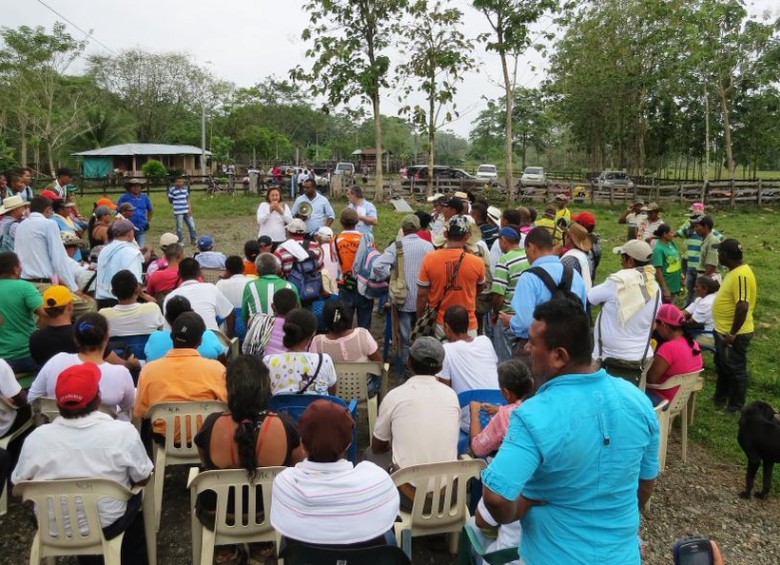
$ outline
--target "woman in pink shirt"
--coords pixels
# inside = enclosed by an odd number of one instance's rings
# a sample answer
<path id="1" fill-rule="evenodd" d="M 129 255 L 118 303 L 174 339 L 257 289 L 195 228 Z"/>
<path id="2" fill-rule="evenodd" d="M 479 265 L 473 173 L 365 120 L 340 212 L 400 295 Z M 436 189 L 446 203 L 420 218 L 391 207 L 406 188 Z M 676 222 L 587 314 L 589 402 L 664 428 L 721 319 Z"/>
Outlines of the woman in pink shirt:
<path id="1" fill-rule="evenodd" d="M 508 404 L 500 407 L 490 404 L 474 401 L 470 402 L 470 428 L 469 433 L 472 451 L 479 457 L 484 457 L 498 450 L 508 430 L 511 414 L 533 390 L 533 379 L 530 370 L 526 364 L 517 359 L 512 359 L 499 364 L 497 369 L 499 386 L 502 394 L 506 399 Z M 494 415 L 487 426 L 482 429 L 479 415 L 482 410 Z"/>
<path id="2" fill-rule="evenodd" d="M 647 375 L 647 384 L 661 384 L 673 376 L 697 371 L 703 368 L 704 362 L 698 343 L 694 340 L 690 330 L 683 325 L 685 318 L 681 310 L 673 304 L 664 304 L 659 308 L 656 318 L 656 332 L 665 340 L 657 349 L 651 366 Z M 656 406 L 663 400 L 672 401 L 679 388 L 675 387 L 667 390 L 646 390 L 647 394 Z"/>

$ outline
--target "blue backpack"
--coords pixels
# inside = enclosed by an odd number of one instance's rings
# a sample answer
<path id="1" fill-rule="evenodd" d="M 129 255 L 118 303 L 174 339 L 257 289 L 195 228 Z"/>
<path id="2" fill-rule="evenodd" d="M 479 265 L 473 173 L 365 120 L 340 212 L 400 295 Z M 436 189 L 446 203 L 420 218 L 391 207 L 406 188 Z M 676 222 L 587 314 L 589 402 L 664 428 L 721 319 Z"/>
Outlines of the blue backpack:
<path id="1" fill-rule="evenodd" d="M 318 266 L 315 253 L 309 249 L 309 240 L 303 243 L 303 249 L 307 252 L 308 258 L 302 261 L 295 261 L 289 274 L 287 280 L 297 288 L 301 305 L 309 303 L 320 298 L 322 289 L 322 276 L 320 268 Z"/>

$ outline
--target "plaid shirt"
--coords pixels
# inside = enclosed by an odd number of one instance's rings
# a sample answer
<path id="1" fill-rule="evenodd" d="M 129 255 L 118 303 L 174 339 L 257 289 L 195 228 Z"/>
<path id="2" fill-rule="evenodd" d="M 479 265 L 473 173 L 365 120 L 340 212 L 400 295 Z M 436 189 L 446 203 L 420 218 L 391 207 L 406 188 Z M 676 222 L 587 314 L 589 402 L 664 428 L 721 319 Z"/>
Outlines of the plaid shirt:
<path id="1" fill-rule="evenodd" d="M 282 268 L 282 276 L 286 278 L 292 270 L 292 267 L 296 260 L 294 256 L 281 246 L 279 246 L 274 253 L 281 262 Z M 308 250 L 313 251 L 317 262 L 318 268 L 323 269 L 324 263 L 322 253 L 317 242 L 311 241 L 308 245 Z M 303 247 L 305 247 L 304 241 L 301 239 L 294 239 Z"/>
<path id="2" fill-rule="evenodd" d="M 404 272 L 408 293 L 404 305 L 398 309 L 405 312 L 416 312 L 416 304 L 418 288 L 416 281 L 425 256 L 434 250 L 433 245 L 415 233 L 406 235 L 401 239 L 404 255 Z M 373 268 L 373 274 L 379 281 L 390 277 L 391 269 L 395 263 L 397 251 L 394 241 L 374 263 Z"/>

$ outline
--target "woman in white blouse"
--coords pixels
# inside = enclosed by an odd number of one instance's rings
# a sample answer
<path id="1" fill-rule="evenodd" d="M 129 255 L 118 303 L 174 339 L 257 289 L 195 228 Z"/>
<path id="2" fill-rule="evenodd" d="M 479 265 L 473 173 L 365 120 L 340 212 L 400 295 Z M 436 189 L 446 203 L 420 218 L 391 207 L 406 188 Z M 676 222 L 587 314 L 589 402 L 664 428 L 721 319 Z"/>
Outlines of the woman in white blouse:
<path id="1" fill-rule="evenodd" d="M 285 226 L 292 220 L 292 215 L 288 206 L 282 202 L 282 196 L 281 189 L 277 187 L 270 187 L 266 194 L 266 202 L 261 203 L 257 211 L 257 222 L 259 226 L 258 237 L 265 235 L 270 237 L 275 246 L 283 242 L 287 239 Z"/>

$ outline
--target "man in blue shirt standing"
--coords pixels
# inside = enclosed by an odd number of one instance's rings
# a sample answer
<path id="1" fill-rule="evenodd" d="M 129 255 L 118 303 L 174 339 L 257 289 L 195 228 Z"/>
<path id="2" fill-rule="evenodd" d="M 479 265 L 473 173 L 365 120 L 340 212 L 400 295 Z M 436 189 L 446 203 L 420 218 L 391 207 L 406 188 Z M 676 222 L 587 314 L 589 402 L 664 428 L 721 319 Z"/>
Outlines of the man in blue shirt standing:
<path id="1" fill-rule="evenodd" d="M 638 387 L 603 370 L 594 371 L 591 365 L 592 342 L 589 319 L 583 308 L 573 300 L 554 299 L 535 307 L 528 347 L 537 393 L 512 413 L 508 432 L 495 458 L 482 474 L 484 502 L 491 515 L 502 524 L 521 519 L 523 532 L 519 553 L 527 565 L 611 563 L 625 565 L 639 565 L 641 560 L 638 536 L 639 513 L 649 499 L 659 470 L 659 424 L 650 401 Z"/>
<path id="2" fill-rule="evenodd" d="M 196 245 L 197 239 L 196 227 L 192 213 L 192 209 L 190 195 L 190 187 L 185 184 L 185 178 L 180 176 L 175 179 L 174 185 L 169 188 L 167 196 L 169 201 L 172 205 L 176 228 L 176 234 L 179 240 L 179 243 L 183 243 L 183 224 L 186 223 L 189 231 L 191 245 Z"/>
<path id="3" fill-rule="evenodd" d="M 355 185 L 349 188 L 347 193 L 350 204 L 349 207 L 357 211 L 359 221 L 355 229 L 362 233 L 373 234 L 373 226 L 378 223 L 378 213 L 375 205 L 369 201 L 365 199 L 363 191 L 360 187 Z"/>
<path id="4" fill-rule="evenodd" d="M 140 248 L 144 247 L 147 231 L 151 228 L 151 224 L 153 213 L 152 203 L 148 195 L 141 193 L 142 186 L 146 181 L 141 179 L 132 178 L 125 183 L 126 193 L 121 196 L 117 202 L 118 206 L 126 202 L 132 204 L 135 208 L 134 214 L 130 219 L 136 229 L 135 238 Z"/>
<path id="5" fill-rule="evenodd" d="M 304 193 L 295 200 L 291 211 L 294 216 L 299 213 L 300 207 L 302 203 L 307 203 L 311 205 L 311 213 L 308 218 L 304 218 L 309 233 L 315 233 L 323 226 L 331 226 L 335 218 L 335 213 L 328 199 L 318 192 L 316 186 L 316 182 L 311 178 L 307 178 L 303 183 Z"/>

